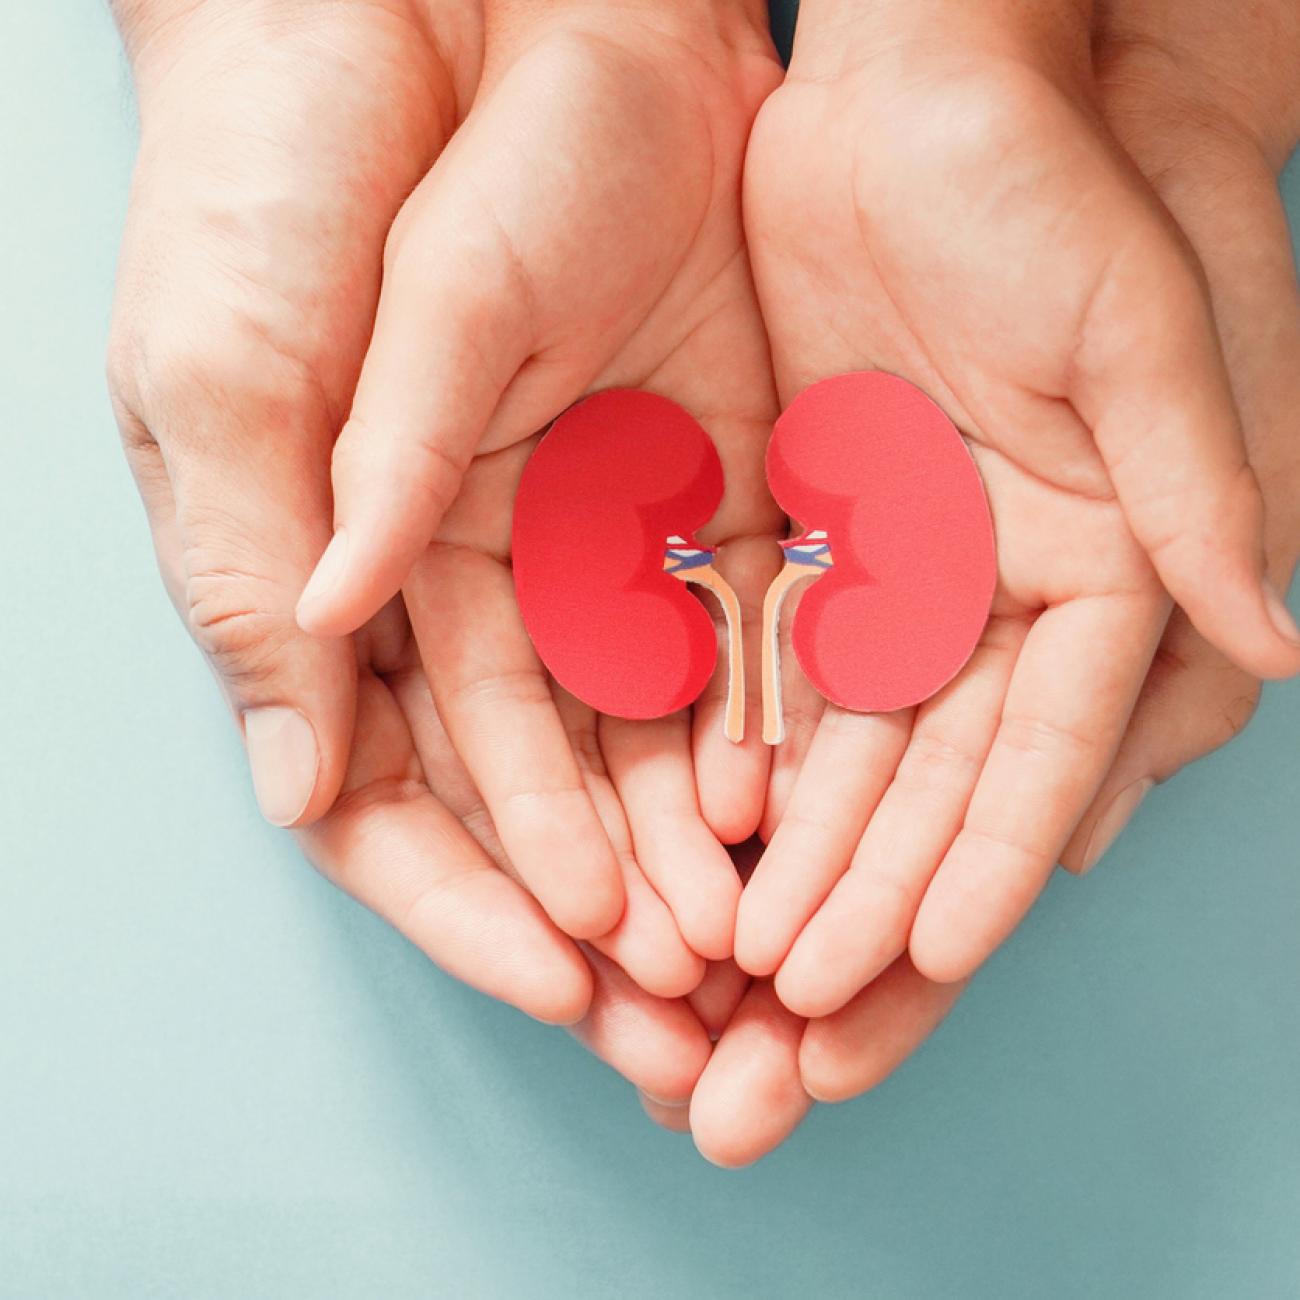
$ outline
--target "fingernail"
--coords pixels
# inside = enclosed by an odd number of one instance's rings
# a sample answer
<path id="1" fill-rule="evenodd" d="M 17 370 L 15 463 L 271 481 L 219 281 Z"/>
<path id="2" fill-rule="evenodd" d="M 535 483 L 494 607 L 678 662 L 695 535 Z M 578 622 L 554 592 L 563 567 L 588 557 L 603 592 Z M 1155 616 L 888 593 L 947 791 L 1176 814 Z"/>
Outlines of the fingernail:
<path id="1" fill-rule="evenodd" d="M 1082 864 L 1082 873 L 1090 871 L 1106 853 L 1131 819 L 1139 806 L 1155 783 L 1151 778 L 1143 778 L 1124 788 L 1115 798 L 1096 824 L 1087 845 Z"/>
<path id="2" fill-rule="evenodd" d="M 1292 644 L 1300 647 L 1300 631 L 1281 594 L 1271 580 L 1266 577 L 1263 584 L 1266 604 L 1273 623 L 1280 636 Z"/>
<path id="3" fill-rule="evenodd" d="M 319 756 L 314 730 L 304 714 L 290 707 L 276 706 L 248 710 L 243 716 L 245 738 L 255 793 L 262 814 L 272 825 L 284 827 L 298 820 L 310 799 L 316 782 Z"/>
<path id="4" fill-rule="evenodd" d="M 690 1099 L 682 1100 L 670 1100 L 661 1098 L 644 1089 L 639 1089 L 643 1097 L 653 1103 L 666 1109 L 680 1110 L 688 1108 L 690 1104 Z"/>
<path id="5" fill-rule="evenodd" d="M 305 612 L 309 613 L 311 605 L 328 596 L 341 580 L 346 564 L 348 544 L 346 530 L 340 528 L 334 534 L 300 596 L 297 609 L 300 616 Z"/>

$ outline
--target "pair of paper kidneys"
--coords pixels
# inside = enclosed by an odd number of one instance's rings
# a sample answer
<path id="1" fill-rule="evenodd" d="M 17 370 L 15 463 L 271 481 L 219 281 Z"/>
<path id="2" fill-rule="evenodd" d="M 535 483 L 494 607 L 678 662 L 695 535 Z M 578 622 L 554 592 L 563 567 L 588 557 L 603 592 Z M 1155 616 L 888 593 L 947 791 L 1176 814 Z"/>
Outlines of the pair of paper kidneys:
<path id="1" fill-rule="evenodd" d="M 777 635 L 782 600 L 797 582 L 816 578 L 795 610 L 790 637 L 799 665 L 822 696 L 858 713 L 889 711 L 917 704 L 943 687 L 970 658 L 987 621 L 997 575 L 993 531 L 982 482 L 962 437 L 938 406 L 910 383 L 880 371 L 828 378 L 801 393 L 777 421 L 767 449 L 766 478 L 779 506 L 806 531 L 783 545 L 785 562 L 763 601 L 763 739 L 776 744 L 783 734 Z M 691 415 L 666 398 L 633 390 L 609 390 L 583 400 L 556 420 L 526 466 L 515 505 L 512 548 L 516 590 L 525 625 L 543 662 L 560 685 L 601 713 L 648 720 L 685 708 L 700 695 L 715 666 L 719 646 L 712 618 L 683 585 L 694 582 L 716 594 L 727 617 L 730 673 L 725 734 L 734 741 L 743 736 L 744 690 L 739 601 L 693 533 L 714 515 L 723 497 L 723 469 L 713 441 Z"/>

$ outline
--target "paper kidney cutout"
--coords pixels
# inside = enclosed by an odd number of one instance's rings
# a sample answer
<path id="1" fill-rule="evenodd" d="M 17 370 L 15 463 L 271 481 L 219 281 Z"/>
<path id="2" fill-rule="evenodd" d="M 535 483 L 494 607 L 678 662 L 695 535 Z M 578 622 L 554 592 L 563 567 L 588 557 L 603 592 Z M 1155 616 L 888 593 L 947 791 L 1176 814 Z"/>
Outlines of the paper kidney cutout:
<path id="1" fill-rule="evenodd" d="M 712 567 L 712 551 L 695 543 L 693 533 L 713 516 L 723 495 L 723 472 L 717 451 L 704 429 L 684 410 L 665 398 L 634 390 L 609 390 L 585 399 L 560 416 L 539 443 L 522 476 L 514 508 L 512 547 L 516 592 L 525 625 L 542 661 L 560 684 L 589 705 L 612 716 L 640 719 L 658 718 L 690 705 L 701 693 L 717 660 L 718 642 L 713 619 L 683 584 L 695 581 L 720 595 L 731 629 L 732 677 L 726 731 L 735 740 L 743 720 L 739 612 L 733 593 Z"/>
<path id="2" fill-rule="evenodd" d="M 770 589 L 764 612 L 764 734 L 774 744 L 782 735 L 776 636 L 781 599 L 803 577 L 817 579 L 803 594 L 793 620 L 791 639 L 800 667 L 820 693 L 846 709 L 862 712 L 890 711 L 921 702 L 950 681 L 970 657 L 986 624 L 997 579 L 993 525 L 981 479 L 964 441 L 942 410 L 911 383 L 883 372 L 861 372 L 824 380 L 801 393 L 777 421 L 767 454 L 767 480 L 781 508 L 809 531 L 785 545 L 787 565 Z"/>

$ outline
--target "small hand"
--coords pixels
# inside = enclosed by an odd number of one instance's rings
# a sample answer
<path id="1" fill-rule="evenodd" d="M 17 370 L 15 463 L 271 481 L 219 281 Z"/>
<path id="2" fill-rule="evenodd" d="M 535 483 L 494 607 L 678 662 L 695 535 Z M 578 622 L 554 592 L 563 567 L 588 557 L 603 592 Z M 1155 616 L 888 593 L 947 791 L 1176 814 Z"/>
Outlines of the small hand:
<path id="1" fill-rule="evenodd" d="M 1300 22 L 1289 4 L 1268 5 L 1225 24 L 1217 5 L 1133 0 L 1106 7 L 1098 33 L 1098 81 L 1106 120 L 1178 221 L 1204 267 L 1249 453 L 1263 488 L 1270 528 L 1267 542 L 1271 573 L 1285 587 L 1300 553 L 1300 450 L 1294 436 L 1294 413 L 1300 406 L 1300 304 L 1290 238 L 1274 177 L 1300 135 L 1292 69 L 1300 68 Z M 1150 786 L 1232 738 L 1250 720 L 1260 685 L 1209 645 L 1177 610 L 1166 631 L 1111 769 L 1061 858 L 1075 872 L 1093 866 Z M 801 1075 L 811 1096 L 840 1101 L 875 1085 L 916 1046 L 956 999 L 961 986 L 924 981 L 902 960 L 834 1014 L 810 1023 L 800 1050 Z M 1250 68 L 1245 87 L 1235 79 Z"/>
<path id="2" fill-rule="evenodd" d="M 1004 938 L 1035 897 L 1109 767 L 1167 615 L 1167 600 L 1090 435 L 1066 395 L 1093 295 L 1083 291 L 1111 265 L 1117 230 L 1153 240 L 1149 206 L 1085 115 L 1074 113 L 1045 76 L 997 62 L 950 68 L 943 41 L 853 63 L 832 75 L 795 57 L 789 80 L 765 105 L 755 130 L 746 177 L 753 260 L 784 397 L 822 376 L 872 366 L 902 374 L 940 400 L 967 433 L 990 498 L 998 547 L 999 585 L 985 638 L 961 676 L 916 711 L 865 717 L 818 705 L 796 681 L 787 692 L 789 734 L 774 772 L 769 848 L 740 904 L 736 952 L 741 965 L 759 977 L 775 973 L 777 992 L 792 1010 L 815 1017 L 832 1013 L 911 946 L 912 961 L 931 979 L 962 980 Z M 1095 382 L 1141 393 L 1152 377 L 1104 372 Z M 1121 300 L 1142 291 L 1120 279 Z M 1081 176 L 1091 201 L 1076 202 Z"/>
<path id="3" fill-rule="evenodd" d="M 739 172 L 749 122 L 778 72 L 765 31 L 736 15 L 683 27 L 669 8 L 561 6 L 528 17 L 503 16 L 488 49 L 486 82 L 464 127 L 406 204 L 389 240 L 378 318 L 350 417 L 335 450 L 333 475 L 338 533 L 300 605 L 299 620 L 317 633 L 346 632 L 403 581 L 426 671 L 447 730 L 481 792 L 512 863 L 563 929 L 586 938 L 606 932 L 620 916 L 621 836 L 693 951 L 710 960 L 729 956 L 739 883 L 719 839 L 744 839 L 760 814 L 769 761 L 753 715 L 746 744 L 735 747 L 721 737 L 722 690 L 716 686 L 690 719 L 683 714 L 649 724 L 587 719 L 570 735 L 521 623 L 509 570 L 509 520 L 515 485 L 537 430 L 589 389 L 623 385 L 660 391 L 690 410 L 715 437 L 727 471 L 727 498 L 701 540 L 720 545 L 719 567 L 738 589 L 761 591 L 773 549 L 752 538 L 775 535 L 782 520 L 763 488 L 760 457 L 775 406 L 768 357 L 745 257 L 739 207 Z M 604 813 L 590 786 L 607 772 L 627 816 Z"/>

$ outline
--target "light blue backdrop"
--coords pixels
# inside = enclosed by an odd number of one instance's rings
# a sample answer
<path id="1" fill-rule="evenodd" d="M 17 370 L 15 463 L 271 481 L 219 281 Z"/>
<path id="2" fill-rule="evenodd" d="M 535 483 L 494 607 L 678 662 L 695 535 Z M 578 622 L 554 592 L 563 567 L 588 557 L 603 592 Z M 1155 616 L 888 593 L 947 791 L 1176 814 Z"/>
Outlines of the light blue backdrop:
<path id="1" fill-rule="evenodd" d="M 874 1096 L 815 1114 L 788 1147 L 751 1171 L 724 1174 L 642 1120 L 630 1089 L 570 1041 L 457 986 L 315 876 L 256 815 L 235 736 L 156 582 L 141 515 L 117 448 L 100 376 L 110 280 L 134 140 L 128 83 L 100 4 L 9 4 L 0 18 L 3 207 L 0 211 L 0 573 L 0 1295 L 11 1297 L 621 1297 L 1143 1298 L 1280 1300 L 1300 1295 L 1300 774 L 1300 686 L 1274 687 L 1247 738 L 1158 791 L 1106 866 L 1084 884 L 1062 879 L 928 1047 Z"/>

